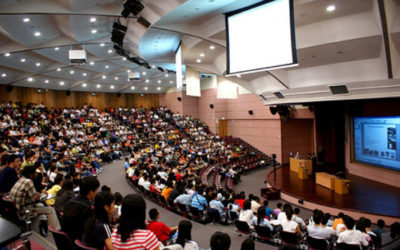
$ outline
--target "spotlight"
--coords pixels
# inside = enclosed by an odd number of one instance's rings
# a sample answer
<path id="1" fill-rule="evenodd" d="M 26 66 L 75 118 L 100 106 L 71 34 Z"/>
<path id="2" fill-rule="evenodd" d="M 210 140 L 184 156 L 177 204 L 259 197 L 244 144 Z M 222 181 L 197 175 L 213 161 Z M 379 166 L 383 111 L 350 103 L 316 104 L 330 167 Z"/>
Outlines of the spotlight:
<path id="1" fill-rule="evenodd" d="M 122 47 L 123 42 L 125 34 L 127 30 L 127 26 L 122 25 L 119 23 L 114 21 L 113 28 L 111 35 L 111 41 Z"/>
<path id="2" fill-rule="evenodd" d="M 124 18 L 127 18 L 130 14 L 131 13 L 135 16 L 139 14 L 144 8 L 144 6 L 140 1 L 136 0 L 126 0 L 126 2 L 124 4 L 124 8 L 121 14 Z"/>

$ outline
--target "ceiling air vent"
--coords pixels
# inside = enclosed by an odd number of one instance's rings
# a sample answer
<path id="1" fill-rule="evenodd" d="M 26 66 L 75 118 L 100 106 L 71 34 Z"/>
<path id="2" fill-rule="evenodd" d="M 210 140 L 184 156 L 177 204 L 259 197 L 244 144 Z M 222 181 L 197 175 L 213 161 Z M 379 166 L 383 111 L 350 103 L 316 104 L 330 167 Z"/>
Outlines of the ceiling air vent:
<path id="1" fill-rule="evenodd" d="M 346 85 L 338 85 L 336 86 L 329 86 L 330 89 L 333 95 L 342 94 L 347 94 L 349 93 L 348 89 Z"/>
<path id="2" fill-rule="evenodd" d="M 277 98 L 281 99 L 285 98 L 281 92 L 275 92 L 273 93 Z"/>

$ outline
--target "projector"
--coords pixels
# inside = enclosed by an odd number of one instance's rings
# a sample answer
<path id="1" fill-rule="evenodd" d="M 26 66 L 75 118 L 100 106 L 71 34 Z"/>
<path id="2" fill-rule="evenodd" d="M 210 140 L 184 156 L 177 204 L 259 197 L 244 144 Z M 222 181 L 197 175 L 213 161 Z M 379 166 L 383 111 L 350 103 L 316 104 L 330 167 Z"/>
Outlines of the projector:
<path id="1" fill-rule="evenodd" d="M 136 81 L 140 80 L 140 72 L 130 72 L 129 71 L 128 76 L 129 81 Z"/>
<path id="2" fill-rule="evenodd" d="M 86 64 L 86 59 L 87 59 L 86 55 L 86 51 L 84 50 L 69 50 L 69 54 L 70 64 L 73 65 L 82 65 Z"/>

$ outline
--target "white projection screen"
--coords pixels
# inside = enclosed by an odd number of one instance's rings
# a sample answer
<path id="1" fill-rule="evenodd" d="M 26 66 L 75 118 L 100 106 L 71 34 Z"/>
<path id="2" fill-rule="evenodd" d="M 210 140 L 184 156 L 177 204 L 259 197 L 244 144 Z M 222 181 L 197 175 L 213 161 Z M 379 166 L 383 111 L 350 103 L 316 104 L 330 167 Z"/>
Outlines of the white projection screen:
<path id="1" fill-rule="evenodd" d="M 294 25 L 293 0 L 272 0 L 267 1 L 262 1 L 254 5 L 234 11 L 225 14 L 227 45 L 227 75 L 242 74 L 293 66 L 297 65 L 297 61 L 295 37 Z"/>
<path id="2" fill-rule="evenodd" d="M 175 52 L 175 56 L 176 72 L 176 88 L 177 90 L 181 90 L 183 86 L 182 77 L 182 59 L 181 42 Z"/>

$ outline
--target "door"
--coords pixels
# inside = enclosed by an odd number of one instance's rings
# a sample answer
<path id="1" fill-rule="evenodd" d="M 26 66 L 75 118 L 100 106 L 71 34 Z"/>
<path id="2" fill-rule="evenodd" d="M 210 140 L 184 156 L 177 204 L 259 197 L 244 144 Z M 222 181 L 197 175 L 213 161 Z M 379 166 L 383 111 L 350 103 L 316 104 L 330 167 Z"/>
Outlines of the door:
<path id="1" fill-rule="evenodd" d="M 220 137 L 224 137 L 228 136 L 228 121 L 226 120 L 219 120 L 219 135 Z"/>

